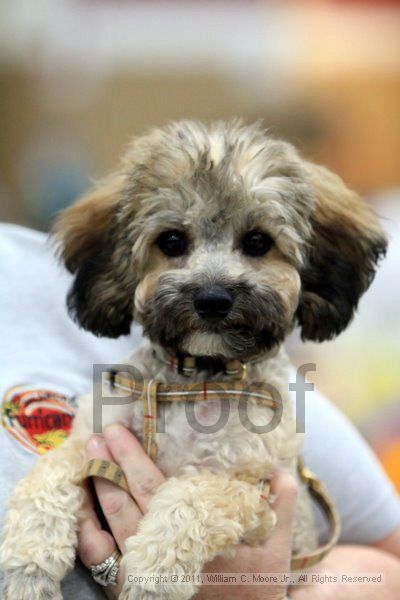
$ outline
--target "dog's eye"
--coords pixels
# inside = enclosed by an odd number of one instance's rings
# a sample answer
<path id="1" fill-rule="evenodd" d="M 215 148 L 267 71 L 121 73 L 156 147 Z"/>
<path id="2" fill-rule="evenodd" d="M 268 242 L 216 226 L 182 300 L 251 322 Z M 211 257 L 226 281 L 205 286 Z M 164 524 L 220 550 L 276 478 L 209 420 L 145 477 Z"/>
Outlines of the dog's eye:
<path id="1" fill-rule="evenodd" d="M 188 241 L 186 235 L 182 232 L 178 230 L 173 230 L 169 231 L 166 231 L 160 234 L 156 241 L 157 245 L 164 254 L 168 256 L 175 257 L 180 256 L 184 254 L 186 250 L 188 245 Z"/>
<path id="2" fill-rule="evenodd" d="M 262 256 L 267 253 L 272 246 L 273 242 L 272 238 L 267 234 L 263 232 L 255 231 L 250 231 L 243 237 L 242 242 L 242 248 L 244 253 L 250 256 Z"/>

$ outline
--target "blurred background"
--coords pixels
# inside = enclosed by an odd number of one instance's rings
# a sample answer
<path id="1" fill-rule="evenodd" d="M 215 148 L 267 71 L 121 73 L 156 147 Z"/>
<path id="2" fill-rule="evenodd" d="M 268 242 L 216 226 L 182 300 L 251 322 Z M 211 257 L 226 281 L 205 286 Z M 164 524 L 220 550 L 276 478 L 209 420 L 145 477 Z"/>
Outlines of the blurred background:
<path id="1" fill-rule="evenodd" d="M 294 142 L 310 158 L 329 166 L 366 197 L 383 220 L 391 238 L 390 251 L 352 326 L 333 343 L 302 345 L 294 335 L 289 346 L 295 364 L 315 362 L 317 370 L 309 378 L 348 414 L 370 441 L 396 485 L 400 490 L 400 137 L 400 1 L 290 0 L 34 0 L 1 0 L 0 13 L 0 219 L 45 230 L 54 212 L 69 204 L 93 179 L 112 169 L 131 136 L 172 119 L 188 117 L 210 120 L 240 115 L 248 122 L 262 117 L 273 132 Z"/>

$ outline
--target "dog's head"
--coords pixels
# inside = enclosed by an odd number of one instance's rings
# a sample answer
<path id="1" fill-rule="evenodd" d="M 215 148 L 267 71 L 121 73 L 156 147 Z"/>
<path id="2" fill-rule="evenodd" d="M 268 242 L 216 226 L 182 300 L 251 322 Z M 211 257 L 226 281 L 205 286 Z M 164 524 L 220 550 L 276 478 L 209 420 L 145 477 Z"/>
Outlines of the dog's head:
<path id="1" fill-rule="evenodd" d="M 69 309 L 80 325 L 98 335 L 116 337 L 128 333 L 133 319 L 140 323 L 151 340 L 173 352 L 247 359 L 278 346 L 297 321 L 301 327 L 303 338 L 322 341 L 334 337 L 345 328 L 351 319 L 360 297 L 372 281 L 376 265 L 386 246 L 384 234 L 370 210 L 339 178 L 324 168 L 304 161 L 290 144 L 271 138 L 258 124 L 248 127 L 236 122 L 207 126 L 194 122 L 177 122 L 135 140 L 115 174 L 102 182 L 61 216 L 56 229 L 66 267 L 76 275 L 68 300 Z"/>

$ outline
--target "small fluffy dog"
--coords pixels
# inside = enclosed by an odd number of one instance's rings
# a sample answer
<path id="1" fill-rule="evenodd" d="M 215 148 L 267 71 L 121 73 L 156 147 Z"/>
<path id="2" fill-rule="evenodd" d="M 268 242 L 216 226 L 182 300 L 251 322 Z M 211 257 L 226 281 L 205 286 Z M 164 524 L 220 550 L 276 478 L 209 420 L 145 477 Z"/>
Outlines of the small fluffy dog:
<path id="1" fill-rule="evenodd" d="M 282 400 L 282 418 L 274 429 L 264 435 L 242 426 L 234 397 L 224 401 L 229 408 L 226 426 L 210 434 L 191 428 L 185 414 L 185 403 L 171 403 L 165 407 L 165 433 L 158 433 L 158 465 L 168 478 L 155 494 L 137 535 L 126 541 L 125 570 L 132 574 L 192 574 L 201 572 L 203 564 L 242 541 L 254 544 L 265 538 L 274 527 L 275 515 L 269 503 L 260 499 L 258 482 L 269 477 L 274 467 L 283 466 L 294 474 L 302 440 L 296 432 L 288 391 L 287 359 L 281 344 L 297 323 L 304 339 L 322 341 L 338 335 L 350 322 L 359 299 L 373 279 L 375 268 L 387 245 L 383 231 L 368 207 L 332 173 L 301 158 L 292 145 L 271 137 L 259 123 L 248 127 L 237 121 L 208 125 L 185 121 L 167 125 L 133 141 L 118 170 L 61 215 L 56 229 L 65 266 L 76 276 L 67 300 L 70 312 L 81 326 L 99 336 L 117 337 L 129 333 L 133 320 L 142 325 L 148 341 L 127 360 L 148 379 L 178 383 L 187 382 L 185 375 L 169 366 L 170 357 L 201 357 L 189 380 L 194 381 L 231 381 L 223 366 L 236 358 L 247 365 L 247 382 L 264 381 L 278 389 Z M 4 599 L 61 599 L 60 581 L 74 565 L 78 519 L 83 500 L 84 445 L 93 431 L 92 395 L 81 398 L 73 432 L 63 446 L 40 459 L 33 471 L 16 486 L 5 521 L 1 560 L 6 573 Z M 315 544 L 315 532 L 306 491 L 300 484 L 293 547 L 296 552 L 312 549 Z M 193 583 L 170 587 L 162 583 L 124 587 L 120 598 L 191 598 L 198 587 Z M 143 421 L 141 402 L 103 407 L 102 426 L 120 422 L 141 437 Z M 195 404 L 202 423 L 216 423 L 222 403 L 209 400 Z M 271 421 L 271 410 L 249 398 L 247 409 L 250 421 L 261 426 Z"/>

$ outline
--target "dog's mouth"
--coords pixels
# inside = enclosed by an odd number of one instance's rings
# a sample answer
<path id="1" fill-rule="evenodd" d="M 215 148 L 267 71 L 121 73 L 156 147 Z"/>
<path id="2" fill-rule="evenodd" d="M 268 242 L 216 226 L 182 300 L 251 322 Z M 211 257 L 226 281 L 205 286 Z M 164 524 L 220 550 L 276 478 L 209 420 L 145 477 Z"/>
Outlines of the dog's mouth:
<path id="1" fill-rule="evenodd" d="M 171 354 L 187 354 L 195 356 L 212 356 L 224 359 L 235 359 L 248 360 L 269 350 L 282 341 L 284 335 L 271 334 L 271 330 L 267 327 L 258 332 L 254 332 L 251 328 L 237 326 L 223 328 L 221 325 L 217 327 L 191 327 L 172 332 L 168 327 L 158 328 L 157 334 L 152 327 L 145 329 L 145 334 L 154 342 L 160 345 Z"/>

